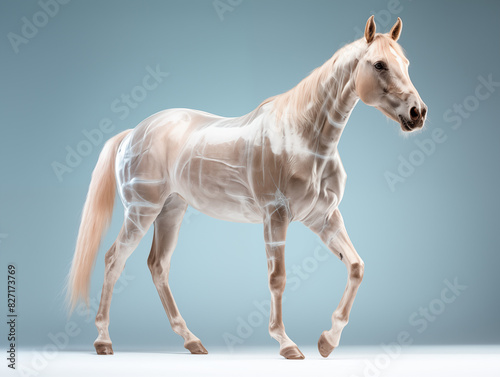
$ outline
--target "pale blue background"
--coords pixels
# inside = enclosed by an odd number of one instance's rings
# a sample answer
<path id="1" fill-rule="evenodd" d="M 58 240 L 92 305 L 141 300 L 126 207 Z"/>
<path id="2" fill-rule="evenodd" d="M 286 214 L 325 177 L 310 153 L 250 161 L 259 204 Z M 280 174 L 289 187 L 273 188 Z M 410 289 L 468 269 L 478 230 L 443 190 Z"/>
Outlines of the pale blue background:
<path id="1" fill-rule="evenodd" d="M 7 39 L 8 32 L 20 33 L 21 17 L 30 17 L 40 9 L 35 1 L 6 1 L 0 4 L 1 52 L 0 223 L 1 281 L 5 283 L 6 264 L 14 262 L 18 269 L 18 329 L 21 346 L 41 346 L 51 342 L 47 334 L 62 331 L 67 320 L 62 292 L 73 249 L 90 176 L 100 150 L 96 147 L 61 183 L 52 171 L 51 162 L 65 160 L 65 146 L 75 147 L 83 138 L 82 130 L 96 128 L 101 118 L 110 117 L 116 125 L 114 133 L 132 127 L 154 112 L 171 107 L 194 108 L 232 117 L 249 112 L 267 97 L 286 91 L 331 56 L 339 46 L 355 39 L 370 15 L 378 12 L 378 31 L 388 31 L 399 15 L 404 21 L 401 43 L 410 59 L 412 80 L 430 109 L 428 127 L 422 134 L 406 138 L 376 110 L 360 103 L 353 113 L 339 148 L 349 178 L 341 208 L 353 242 L 366 263 L 366 273 L 341 344 L 378 344 L 395 340 L 400 330 L 410 331 L 416 344 L 488 344 L 500 342 L 498 279 L 500 228 L 500 179 L 498 166 L 500 155 L 499 94 L 497 90 L 454 131 L 443 119 L 444 112 L 474 93 L 480 75 L 500 81 L 499 21 L 500 3 L 492 1 L 401 1 L 400 13 L 388 13 L 388 1 L 244 1 L 220 20 L 211 1 L 71 1 L 16 54 Z M 268 300 L 267 273 L 261 226 L 221 222 L 193 212 L 182 228 L 171 272 L 171 285 L 180 310 L 192 331 L 202 339 L 207 348 L 224 344 L 222 333 L 235 333 L 238 317 L 246 318 L 255 308 L 251 302 Z M 129 260 L 125 273 L 134 279 L 113 299 L 110 330 L 115 349 L 161 347 L 165 350 L 182 351 L 182 340 L 171 331 L 145 262 L 151 245 L 151 231 Z M 283 312 L 288 334 L 300 345 L 315 344 L 321 332 L 330 327 L 330 317 L 342 295 L 346 278 L 345 266 L 332 256 L 295 290 L 288 288 Z M 416 148 L 415 141 L 430 137 L 432 128 L 443 128 L 449 138 L 392 193 L 383 177 L 386 170 L 396 171 L 399 155 L 407 156 Z M 109 105 L 142 81 L 146 67 L 158 65 L 171 75 L 122 121 Z M 441 295 L 445 278 L 469 286 L 421 335 L 408 322 L 410 315 Z M 301 265 L 318 244 L 315 236 L 301 224 L 294 224 L 288 233 L 287 266 Z M 112 225 L 103 242 L 92 281 L 92 297 L 99 297 L 103 276 L 103 257 L 121 226 L 122 208 L 117 204 Z M 82 330 L 68 346 L 91 350 L 96 333 L 92 317 L 72 316 Z M 243 344 L 248 345 L 275 345 L 267 334 L 267 318 Z M 2 298 L 0 312 L 7 306 Z"/>

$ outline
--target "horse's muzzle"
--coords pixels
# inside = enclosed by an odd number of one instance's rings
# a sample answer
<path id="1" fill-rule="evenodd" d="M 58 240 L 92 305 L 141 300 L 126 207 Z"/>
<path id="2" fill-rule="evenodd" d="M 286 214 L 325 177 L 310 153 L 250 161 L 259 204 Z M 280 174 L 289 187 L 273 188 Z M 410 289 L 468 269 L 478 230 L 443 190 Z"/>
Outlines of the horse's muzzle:
<path id="1" fill-rule="evenodd" d="M 422 117 L 417 118 L 419 119 L 411 120 L 401 115 L 399 115 L 399 117 L 401 128 L 404 132 L 411 132 L 422 128 L 424 123 L 424 118 Z"/>

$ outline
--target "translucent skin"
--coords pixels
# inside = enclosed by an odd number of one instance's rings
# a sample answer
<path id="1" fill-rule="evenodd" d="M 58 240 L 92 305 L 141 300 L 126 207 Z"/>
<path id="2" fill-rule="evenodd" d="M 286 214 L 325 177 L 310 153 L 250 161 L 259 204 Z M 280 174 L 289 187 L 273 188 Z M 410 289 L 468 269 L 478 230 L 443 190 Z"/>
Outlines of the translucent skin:
<path id="1" fill-rule="evenodd" d="M 305 358 L 297 346 L 286 334 L 282 318 L 281 302 L 286 280 L 284 257 L 286 233 L 290 221 L 299 221 L 308 226 L 347 267 L 349 277 L 342 300 L 332 315 L 332 328 L 321 335 L 317 346 L 322 356 L 327 357 L 338 344 L 364 273 L 364 264 L 351 243 L 338 207 L 344 193 L 346 176 L 337 148 L 343 130 L 354 107 L 360 98 L 401 123 L 403 132 L 421 128 L 425 119 L 426 108 L 409 79 L 406 59 L 396 42 L 402 27 L 400 19 L 388 35 L 376 34 L 372 16 L 368 21 L 364 38 L 344 47 L 291 91 L 265 101 L 251 113 L 237 118 L 226 118 L 191 109 L 169 109 L 153 115 L 142 122 L 134 129 L 123 133 L 114 138 L 101 159 L 108 159 L 116 153 L 114 169 L 118 191 L 125 209 L 124 223 L 118 238 L 106 255 L 106 269 L 101 301 L 96 320 L 99 335 L 94 344 L 99 354 L 113 354 L 108 329 L 112 289 L 128 258 L 150 226 L 155 223 L 154 242 L 147 262 L 157 289 L 174 331 L 184 338 L 184 346 L 193 353 L 207 353 L 201 342 L 189 329 L 178 310 L 168 283 L 170 260 L 175 247 L 180 226 L 188 204 L 207 215 L 227 221 L 263 224 L 272 301 L 269 327 L 270 335 L 280 343 L 280 355 L 290 359 Z M 77 248 L 70 280 L 88 285 L 88 278 L 74 277 L 89 274 L 91 257 L 80 257 L 85 253 Z M 112 169 L 101 162 L 96 183 Z M 373 62 L 383 59 L 388 72 L 374 69 Z M 93 177 L 91 192 L 96 191 Z M 82 227 L 89 221 L 83 218 Z M 416 120 L 415 112 L 422 116 Z"/>
<path id="2" fill-rule="evenodd" d="M 287 132 L 287 123 L 277 123 L 271 104 L 267 104 L 240 118 L 223 118 L 199 111 L 186 109 L 172 109 L 160 112 L 147 119 L 125 137 L 120 146 L 116 159 L 117 185 L 125 208 L 139 204 L 153 208 L 165 202 L 169 194 L 176 193 L 196 209 L 212 217 L 235 222 L 262 223 L 274 207 L 283 208 L 289 221 L 305 221 L 313 210 L 315 219 L 321 213 L 323 217 L 335 208 L 343 194 L 345 183 L 345 174 L 338 153 L 320 156 L 312 152 L 308 143 L 301 135 Z M 156 187 L 155 196 L 149 200 L 143 195 L 136 194 L 139 186 Z"/>

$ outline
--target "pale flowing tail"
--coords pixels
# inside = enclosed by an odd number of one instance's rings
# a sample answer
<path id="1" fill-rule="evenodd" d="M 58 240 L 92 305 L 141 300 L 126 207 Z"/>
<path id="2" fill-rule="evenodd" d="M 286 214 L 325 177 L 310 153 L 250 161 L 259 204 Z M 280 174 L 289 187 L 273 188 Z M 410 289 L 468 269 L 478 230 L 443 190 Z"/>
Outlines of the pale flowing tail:
<path id="1" fill-rule="evenodd" d="M 70 314 L 81 297 L 88 306 L 90 281 L 91 275 L 101 239 L 110 223 L 112 215 L 116 188 L 115 173 L 115 160 L 118 148 L 121 142 L 132 130 L 126 130 L 108 140 L 101 151 L 98 161 L 93 172 L 85 204 L 83 210 L 75 251 L 68 279 L 67 296 Z"/>

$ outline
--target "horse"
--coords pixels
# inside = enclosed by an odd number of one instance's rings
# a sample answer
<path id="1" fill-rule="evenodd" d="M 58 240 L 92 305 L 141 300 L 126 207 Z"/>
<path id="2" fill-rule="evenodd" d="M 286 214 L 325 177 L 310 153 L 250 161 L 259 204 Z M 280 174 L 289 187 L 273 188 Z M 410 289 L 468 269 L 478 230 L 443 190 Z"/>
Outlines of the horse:
<path id="1" fill-rule="evenodd" d="M 207 354 L 199 338 L 190 331 L 179 311 L 169 285 L 170 264 L 183 217 L 189 204 L 200 212 L 215 218 L 235 222 L 263 224 L 271 302 L 269 333 L 280 345 L 280 354 L 287 359 L 303 359 L 304 355 L 286 333 L 282 317 L 282 298 L 286 283 L 285 260 L 285 239 L 289 223 L 298 220 L 319 236 L 328 249 L 345 264 L 349 276 L 342 299 L 332 315 L 332 327 L 321 334 L 318 343 L 319 353 L 326 358 L 338 346 L 342 331 L 348 322 L 350 312 L 364 273 L 364 264 L 351 242 L 338 206 L 344 194 L 346 176 L 337 147 L 344 128 L 358 100 L 378 109 L 389 118 L 397 122 L 404 133 L 422 129 L 426 118 L 427 108 L 410 79 L 408 69 L 409 62 L 398 42 L 403 26 L 400 17 L 388 33 L 377 33 L 373 15 L 367 21 L 363 37 L 341 48 L 328 60 L 288 92 L 267 99 L 251 112 L 241 117 L 228 118 L 190 109 L 168 109 L 150 116 L 134 128 L 122 132 L 107 141 L 101 152 L 91 178 L 68 280 L 68 300 L 70 313 L 81 298 L 87 302 L 91 275 L 102 237 L 111 220 L 116 190 L 124 206 L 124 222 L 116 240 L 105 255 L 105 273 L 100 303 L 95 320 L 98 336 L 93 345 L 99 355 L 114 354 L 108 329 L 110 306 L 113 288 L 129 257 L 152 224 L 154 228 L 153 242 L 147 262 L 155 285 L 173 330 L 184 339 L 184 347 L 193 354 Z"/>

